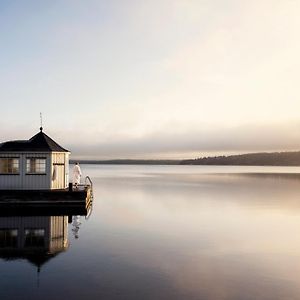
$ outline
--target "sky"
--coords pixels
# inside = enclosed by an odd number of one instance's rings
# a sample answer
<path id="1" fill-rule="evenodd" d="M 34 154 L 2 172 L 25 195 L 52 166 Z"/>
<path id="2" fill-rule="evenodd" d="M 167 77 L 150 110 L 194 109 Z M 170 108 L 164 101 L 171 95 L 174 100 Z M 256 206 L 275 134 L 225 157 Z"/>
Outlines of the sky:
<path id="1" fill-rule="evenodd" d="M 83 0 L 49 0 L 42 1 L 0 0 L 0 100 L 1 104 L 0 141 L 29 138 L 39 131 L 40 123 L 40 112 L 43 112 L 43 131 L 63 146 L 71 150 L 73 158 L 107 159 L 120 158 L 189 158 L 211 155 L 269 151 L 281 151 L 300 150 L 300 86 L 298 82 L 300 66 L 300 0 Z"/>

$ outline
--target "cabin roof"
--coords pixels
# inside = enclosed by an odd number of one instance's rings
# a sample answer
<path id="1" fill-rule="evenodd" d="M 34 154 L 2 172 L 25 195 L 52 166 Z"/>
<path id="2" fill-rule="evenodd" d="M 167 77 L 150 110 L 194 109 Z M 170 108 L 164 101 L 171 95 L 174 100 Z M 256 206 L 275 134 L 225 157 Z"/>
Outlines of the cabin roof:
<path id="1" fill-rule="evenodd" d="M 0 144 L 0 152 L 23 152 L 21 151 L 30 152 L 70 152 L 66 149 L 65 149 L 58 144 L 42 131 L 42 127 L 39 133 L 38 133 L 32 137 L 28 140 L 18 140 L 5 142 Z"/>

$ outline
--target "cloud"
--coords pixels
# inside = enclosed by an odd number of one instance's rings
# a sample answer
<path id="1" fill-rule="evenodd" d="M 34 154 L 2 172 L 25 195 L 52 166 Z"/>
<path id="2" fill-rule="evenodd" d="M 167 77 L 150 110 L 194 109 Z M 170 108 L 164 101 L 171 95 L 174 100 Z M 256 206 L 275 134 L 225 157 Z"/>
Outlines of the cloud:
<path id="1" fill-rule="evenodd" d="M 133 134 L 125 128 L 115 128 L 115 133 L 105 127 L 101 130 L 96 128 L 92 128 L 87 132 L 79 126 L 77 130 L 68 126 L 62 127 L 58 130 L 47 130 L 44 125 L 46 135 L 47 134 L 64 147 L 70 149 L 74 158 L 108 159 L 127 158 L 191 158 L 210 155 L 217 155 L 265 151 L 287 151 L 300 150 L 300 122 L 271 123 L 249 123 L 244 125 L 234 126 L 225 126 L 213 125 L 202 123 L 200 127 L 198 123 L 190 124 L 174 122 L 170 122 L 161 127 L 147 133 L 139 133 Z M 21 129 L 13 123 L 9 128 L 0 123 L 1 133 L 1 138 L 0 142 L 13 139 L 28 139 L 38 131 L 38 126 L 33 128 L 32 124 L 28 124 Z"/>
<path id="2" fill-rule="evenodd" d="M 205 155 L 218 154 L 239 153 L 263 151 L 277 151 L 300 150 L 300 123 L 296 124 L 252 125 L 230 128 L 225 128 L 199 129 L 195 128 L 188 131 L 174 132 L 169 131 L 165 132 L 154 132 L 148 135 L 134 138 L 123 136 L 113 137 L 109 140 L 102 140 L 101 135 L 93 141 L 93 143 L 70 145 L 70 149 L 73 149 L 73 155 L 77 157 L 94 158 L 102 159 L 107 158 L 179 158 L 196 157 Z"/>
<path id="3" fill-rule="evenodd" d="M 104 1 L 88 0 L 84 4 L 77 0 L 37 6 L 27 5 L 20 9 L 13 5 L 2 13 L 0 35 L 3 40 L 3 54 L 0 59 L 0 96 L 2 102 L 0 132 L 2 140 L 29 138 L 39 129 L 39 112 L 43 111 L 45 132 L 73 150 L 74 155 L 103 157 L 164 156 L 192 156 L 208 152 L 267 150 L 297 148 L 299 137 L 293 132 L 300 129 L 292 122 L 298 122 L 300 107 L 300 88 L 298 82 L 300 39 L 297 29 L 300 25 L 298 1 L 273 0 L 244 2 L 234 0 L 224 1 L 171 0 L 159 1 Z"/>

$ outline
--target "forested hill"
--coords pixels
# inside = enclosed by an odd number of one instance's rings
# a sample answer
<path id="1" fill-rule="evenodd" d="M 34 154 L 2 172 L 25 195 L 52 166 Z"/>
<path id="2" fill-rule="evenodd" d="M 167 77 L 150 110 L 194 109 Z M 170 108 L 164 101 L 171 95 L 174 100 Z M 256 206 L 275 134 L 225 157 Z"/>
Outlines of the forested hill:
<path id="1" fill-rule="evenodd" d="M 150 160 L 128 159 L 104 160 L 77 160 L 81 163 L 90 164 L 105 164 L 128 165 L 235 165 L 272 166 L 300 166 L 300 151 L 296 152 L 286 152 L 264 153 L 257 153 L 236 155 L 226 156 L 206 157 L 194 159 L 178 160 Z M 75 160 L 74 160 L 69 161 L 74 164 Z"/>
<path id="2" fill-rule="evenodd" d="M 286 152 L 264 153 L 256 153 L 237 155 L 226 156 L 206 157 L 194 159 L 182 160 L 179 164 L 188 165 L 241 165 L 266 166 L 264 165 L 271 166 L 300 166 L 300 151 L 295 152 Z"/>
<path id="3" fill-rule="evenodd" d="M 179 165 L 181 162 L 181 160 L 154 160 L 134 159 L 115 159 L 111 160 L 70 160 L 70 164 L 77 162 L 85 164 L 101 164 L 126 165 Z"/>

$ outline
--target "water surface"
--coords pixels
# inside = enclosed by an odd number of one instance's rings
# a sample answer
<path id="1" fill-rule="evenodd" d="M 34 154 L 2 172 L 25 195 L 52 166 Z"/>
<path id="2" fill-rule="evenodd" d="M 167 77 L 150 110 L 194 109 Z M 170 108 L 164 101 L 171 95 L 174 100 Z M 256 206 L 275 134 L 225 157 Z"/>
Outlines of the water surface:
<path id="1" fill-rule="evenodd" d="M 184 166 L 135 166 L 81 165 L 84 175 L 90 175 L 94 184 L 94 202 L 92 215 L 87 221 L 84 216 L 71 218 L 61 216 L 52 218 L 61 218 L 67 233 L 64 238 L 65 248 L 43 262 L 20 255 L 9 259 L 2 254 L 0 261 L 0 299 L 197 299 L 209 300 L 228 299 L 300 299 L 300 169 L 293 167 L 228 167 Z M 11 217 L 0 217 L 0 226 L 12 222 Z M 30 221 L 23 219 L 24 224 Z"/>

